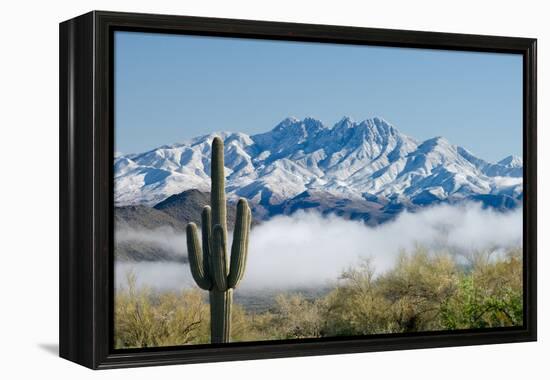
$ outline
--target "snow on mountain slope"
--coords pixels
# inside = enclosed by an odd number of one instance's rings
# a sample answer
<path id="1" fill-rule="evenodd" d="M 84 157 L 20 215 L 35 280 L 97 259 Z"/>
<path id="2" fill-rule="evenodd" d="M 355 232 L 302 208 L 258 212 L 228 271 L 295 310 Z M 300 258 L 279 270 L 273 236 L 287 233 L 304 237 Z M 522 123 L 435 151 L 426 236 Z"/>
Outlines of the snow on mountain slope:
<path id="1" fill-rule="evenodd" d="M 174 194 L 190 189 L 210 191 L 210 144 L 215 135 L 222 137 L 225 143 L 226 189 L 230 197 L 242 196 L 258 204 L 277 205 L 308 190 L 333 196 L 358 200 L 374 196 L 390 198 L 398 196 L 421 204 L 435 199 L 504 194 L 515 197 L 522 196 L 522 158 L 510 156 L 495 164 L 476 157 L 465 149 L 452 144 L 440 136 L 420 143 L 398 131 L 393 125 L 378 117 L 357 122 L 346 117 L 330 128 L 314 118 L 286 118 L 269 132 L 250 136 L 243 133 L 220 132 L 194 138 L 182 143 L 162 147 L 140 154 L 120 155 L 115 158 L 115 201 L 117 205 L 155 204 Z"/>

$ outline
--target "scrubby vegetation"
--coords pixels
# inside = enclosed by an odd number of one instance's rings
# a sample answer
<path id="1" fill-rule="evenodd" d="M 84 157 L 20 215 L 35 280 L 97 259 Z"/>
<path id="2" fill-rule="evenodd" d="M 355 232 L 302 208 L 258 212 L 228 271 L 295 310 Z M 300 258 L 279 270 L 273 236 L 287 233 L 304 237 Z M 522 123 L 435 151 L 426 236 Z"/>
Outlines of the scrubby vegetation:
<path id="1" fill-rule="evenodd" d="M 522 325 L 522 262 L 520 249 L 511 250 L 496 257 L 483 253 L 472 254 L 467 262 L 457 263 L 456 257 L 446 253 L 433 254 L 420 247 L 412 253 L 402 253 L 393 269 L 378 275 L 368 260 L 343 272 L 336 286 L 324 296 L 311 300 L 298 293 L 281 293 L 275 299 L 274 305 L 266 312 L 246 311 L 242 305 L 234 304 L 231 341 L 246 341 L 290 339 L 441 330 L 515 326 Z M 117 290 L 115 302 L 115 344 L 117 348 L 146 347 L 209 343 L 209 310 L 207 294 L 197 289 L 158 293 L 146 288 L 136 288 L 135 276 L 129 274 L 128 286 Z"/>

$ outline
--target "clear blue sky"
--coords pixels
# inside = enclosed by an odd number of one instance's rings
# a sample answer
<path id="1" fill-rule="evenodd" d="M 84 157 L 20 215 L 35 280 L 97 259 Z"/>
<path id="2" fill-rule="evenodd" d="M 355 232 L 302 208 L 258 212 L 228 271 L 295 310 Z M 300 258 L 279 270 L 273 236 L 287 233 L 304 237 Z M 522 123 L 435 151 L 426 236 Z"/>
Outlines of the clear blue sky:
<path id="1" fill-rule="evenodd" d="M 326 44 L 124 32 L 115 32 L 115 150 L 125 153 L 137 153 L 218 130 L 238 131 L 253 134 L 269 130 L 287 116 L 318 118 L 331 127 L 345 115 L 359 121 L 374 116 L 383 117 L 403 132 L 419 140 L 441 135 L 485 159 L 497 161 L 510 154 L 522 155 L 522 59 L 520 55 Z"/>

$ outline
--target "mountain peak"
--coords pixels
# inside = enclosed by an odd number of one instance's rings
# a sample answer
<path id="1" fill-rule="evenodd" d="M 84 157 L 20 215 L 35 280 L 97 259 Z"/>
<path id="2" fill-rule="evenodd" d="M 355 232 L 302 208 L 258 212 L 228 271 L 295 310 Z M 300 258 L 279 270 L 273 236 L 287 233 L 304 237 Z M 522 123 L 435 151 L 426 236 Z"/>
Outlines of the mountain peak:
<path id="1" fill-rule="evenodd" d="M 394 134 L 400 133 L 397 129 L 387 121 L 380 117 L 367 118 L 359 122 L 354 121 L 350 116 L 344 116 L 334 125 L 333 129 L 346 129 L 360 127 L 366 128 L 381 135 Z"/>
<path id="2" fill-rule="evenodd" d="M 378 116 L 376 116 L 371 119 L 375 126 L 376 125 L 378 127 L 382 127 L 388 129 L 395 129 L 395 127 L 393 125 L 383 118 Z"/>
<path id="3" fill-rule="evenodd" d="M 117 205 L 144 203 L 154 205 L 164 200 L 168 203 L 184 199 L 167 197 L 193 188 L 205 192 L 210 188 L 210 145 L 215 134 L 225 139 L 228 197 L 245 197 L 251 201 L 274 205 L 285 199 L 289 199 L 305 191 L 317 191 L 352 199 L 364 199 L 364 193 L 388 197 L 393 195 L 411 198 L 428 191 L 437 193 L 438 199 L 473 194 L 495 194 L 502 190 L 521 192 L 522 165 L 520 157 L 510 156 L 495 164 L 490 164 L 439 136 L 427 140 L 421 143 L 401 132 L 381 117 L 373 117 L 357 122 L 346 116 L 331 127 L 312 117 L 300 119 L 293 117 L 284 118 L 273 130 L 250 136 L 244 133 L 219 132 L 190 139 L 186 142 L 135 155 L 119 157 L 115 160 L 115 174 L 116 178 L 115 199 Z M 194 192 L 184 193 L 187 200 L 194 199 Z"/>
<path id="4" fill-rule="evenodd" d="M 315 136 L 321 131 L 327 129 L 321 121 L 311 117 L 307 117 L 302 120 L 294 117 L 288 117 L 283 120 L 274 128 L 268 132 L 254 135 L 250 137 L 257 145 L 261 149 L 269 149 L 271 153 L 276 152 L 280 153 L 292 148 L 294 145 L 302 143 Z"/>
<path id="5" fill-rule="evenodd" d="M 381 118 L 377 117 L 372 118 L 364 120 L 356 125 L 360 126 L 364 126 L 375 133 L 383 136 L 386 135 L 393 135 L 401 133 L 398 130 L 385 120 Z"/>
<path id="6" fill-rule="evenodd" d="M 293 116 L 288 116 L 290 117 L 287 117 L 277 124 L 273 129 L 274 131 L 279 130 L 283 130 L 287 128 L 300 122 L 301 121 L 297 118 Z"/>
<path id="7" fill-rule="evenodd" d="M 431 138 L 424 141 L 421 145 L 429 146 L 430 147 L 443 146 L 447 146 L 451 145 L 449 141 L 445 138 L 441 136 L 438 136 Z"/>
<path id="8" fill-rule="evenodd" d="M 450 143 L 445 137 L 437 136 L 432 138 L 428 139 L 421 143 L 418 147 L 417 153 L 427 154 L 431 154 L 435 153 L 439 155 L 452 157 L 458 153 L 458 148 Z"/>
<path id="9" fill-rule="evenodd" d="M 298 118 L 292 116 L 284 119 L 275 126 L 272 130 L 274 132 L 280 132 L 285 131 L 289 129 L 301 128 L 305 127 L 307 129 L 324 129 L 325 127 L 323 123 L 319 120 L 310 116 L 306 117 L 302 120 Z"/>
<path id="10" fill-rule="evenodd" d="M 510 155 L 498 162 L 498 164 L 509 168 L 518 168 L 523 166 L 523 161 L 521 157 L 514 155 Z"/>
<path id="11" fill-rule="evenodd" d="M 306 127 L 311 128 L 322 129 L 326 129 L 326 126 L 319 120 L 315 118 L 311 117 L 307 116 L 309 117 L 304 118 L 302 122 Z"/>
<path id="12" fill-rule="evenodd" d="M 351 117 L 347 116 L 344 116 L 335 124 L 333 128 L 337 129 L 338 128 L 348 128 L 356 126 L 354 121 Z"/>
<path id="13" fill-rule="evenodd" d="M 381 123 L 389 125 L 389 123 L 383 118 L 379 116 L 375 116 L 371 119 L 376 123 Z"/>
<path id="14" fill-rule="evenodd" d="M 352 117 L 344 115 L 340 120 L 339 122 L 345 122 L 354 123 L 354 119 Z"/>

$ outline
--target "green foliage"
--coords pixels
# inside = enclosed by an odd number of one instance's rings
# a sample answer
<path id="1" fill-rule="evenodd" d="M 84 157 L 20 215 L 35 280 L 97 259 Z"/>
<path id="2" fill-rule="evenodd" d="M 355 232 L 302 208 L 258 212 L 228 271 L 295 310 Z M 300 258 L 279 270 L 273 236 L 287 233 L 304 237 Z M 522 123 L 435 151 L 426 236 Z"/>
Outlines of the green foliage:
<path id="1" fill-rule="evenodd" d="M 378 280 L 377 284 L 384 297 L 391 305 L 389 309 L 390 314 L 389 319 L 397 324 L 396 332 L 410 332 L 432 330 L 438 330 L 443 328 L 438 317 L 440 305 L 448 299 L 456 290 L 458 283 L 458 269 L 452 257 L 448 253 L 431 254 L 419 247 L 413 255 L 401 254 L 395 268 L 384 275 Z"/>
<path id="2" fill-rule="evenodd" d="M 522 263 L 520 250 L 514 250 L 507 253 L 506 257 L 502 260 L 495 261 L 488 258 L 482 258 L 475 261 L 471 272 L 461 274 L 458 289 L 448 300 L 441 305 L 441 319 L 445 328 L 452 329 L 485 328 L 507 326 L 517 326 L 523 323 Z"/>
<path id="3" fill-rule="evenodd" d="M 190 223 L 187 227 L 187 244 L 189 260 L 192 276 L 199 287 L 210 292 L 211 338 L 211 343 L 222 343 L 229 342 L 231 334 L 232 291 L 242 279 L 245 269 L 248 250 L 248 239 L 251 222 L 251 211 L 246 200 L 241 198 L 238 203 L 231 253 L 229 261 L 227 253 L 227 230 L 224 167 L 223 141 L 217 137 L 213 139 L 212 148 L 211 173 L 211 208 L 207 205 L 202 212 L 202 249 L 199 241 L 197 225 Z"/>
<path id="4" fill-rule="evenodd" d="M 469 265 L 457 265 L 453 257 L 447 253 L 430 253 L 420 247 L 410 254 L 402 253 L 392 269 L 378 276 L 368 259 L 343 272 L 337 285 L 325 295 L 310 299 L 299 293 L 282 293 L 276 296 L 272 308 L 260 313 L 248 312 L 240 304 L 233 305 L 231 315 L 232 341 L 259 341 L 422 331 L 468 329 L 522 325 L 523 320 L 522 287 L 522 258 L 520 248 L 498 257 L 492 257 L 484 252 L 472 255 Z M 154 293 L 147 288 L 135 289 L 135 276 L 129 275 L 127 289 L 119 289 L 116 294 L 115 321 L 116 347 L 143 347 L 208 343 L 210 339 L 208 304 L 198 289 L 180 292 Z"/>

